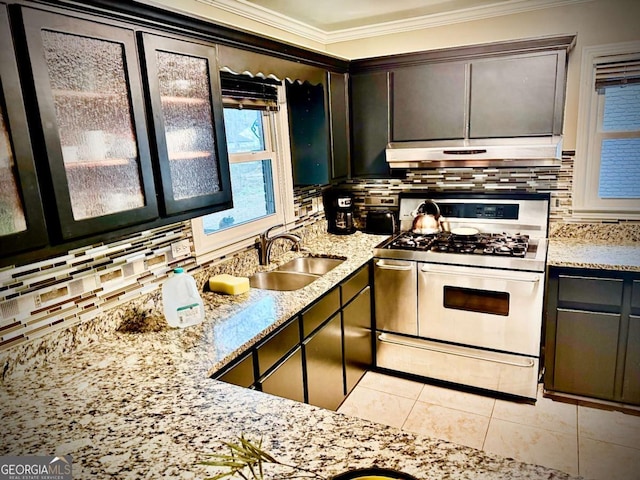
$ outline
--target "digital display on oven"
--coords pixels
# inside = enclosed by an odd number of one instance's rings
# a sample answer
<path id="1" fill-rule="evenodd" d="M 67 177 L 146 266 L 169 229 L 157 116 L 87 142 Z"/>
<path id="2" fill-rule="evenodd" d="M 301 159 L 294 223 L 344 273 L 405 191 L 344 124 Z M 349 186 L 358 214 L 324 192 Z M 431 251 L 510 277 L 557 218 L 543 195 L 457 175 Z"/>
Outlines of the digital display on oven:
<path id="1" fill-rule="evenodd" d="M 457 218 L 475 218 L 498 219 L 517 220 L 519 213 L 519 204 L 488 204 L 466 203 L 444 203 L 440 206 L 441 214 L 446 217 Z"/>

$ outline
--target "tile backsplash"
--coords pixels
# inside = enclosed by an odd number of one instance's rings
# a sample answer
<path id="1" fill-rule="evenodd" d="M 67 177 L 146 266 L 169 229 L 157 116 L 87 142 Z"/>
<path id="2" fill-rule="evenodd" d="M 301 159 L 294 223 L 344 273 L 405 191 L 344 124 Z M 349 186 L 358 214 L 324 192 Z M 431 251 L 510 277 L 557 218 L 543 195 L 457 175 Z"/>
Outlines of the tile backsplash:
<path id="1" fill-rule="evenodd" d="M 208 271 L 223 258 L 214 259 L 205 265 L 197 266 L 193 251 L 191 223 L 186 221 L 136 234 L 114 243 L 88 246 L 51 259 L 19 267 L 6 267 L 0 270 L 0 355 L 20 345 L 24 346 L 48 334 L 70 328 L 76 328 L 107 310 L 129 303 L 133 299 L 157 291 L 172 269 L 180 265 L 192 273 Z M 379 208 L 368 201 L 373 197 L 389 197 L 410 189 L 425 189 L 439 192 L 446 191 L 498 192 L 506 191 L 550 192 L 552 199 L 550 217 L 552 231 L 563 232 L 564 221 L 577 222 L 571 215 L 571 196 L 574 152 L 564 152 L 561 167 L 495 168 L 441 168 L 408 171 L 405 178 L 380 180 L 356 179 L 345 181 L 339 186 L 353 191 L 356 208 L 356 224 L 362 228 L 370 208 Z M 311 186 L 295 189 L 295 209 L 298 219 L 294 228 L 302 230 L 314 226 L 324 219 L 322 192 L 329 187 Z M 233 254 L 216 268 L 225 268 L 220 273 L 250 274 L 249 270 L 257 265 L 257 254 L 252 246 Z M 190 244 L 189 254 L 174 258 L 171 245 L 184 240 Z M 117 328 L 122 318 L 105 318 L 98 319 L 105 322 L 104 331 Z"/>

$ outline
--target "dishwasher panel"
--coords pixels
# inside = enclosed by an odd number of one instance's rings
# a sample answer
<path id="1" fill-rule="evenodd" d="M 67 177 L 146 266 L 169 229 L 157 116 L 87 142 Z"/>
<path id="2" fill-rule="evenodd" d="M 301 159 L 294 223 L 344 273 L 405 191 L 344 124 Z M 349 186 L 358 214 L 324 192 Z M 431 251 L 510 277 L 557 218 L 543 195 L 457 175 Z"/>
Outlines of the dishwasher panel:
<path id="1" fill-rule="evenodd" d="M 417 335 L 418 331 L 417 302 L 417 267 L 415 262 L 384 259 L 376 259 L 374 266 L 374 292 L 376 329 L 379 330 L 413 335 Z"/>

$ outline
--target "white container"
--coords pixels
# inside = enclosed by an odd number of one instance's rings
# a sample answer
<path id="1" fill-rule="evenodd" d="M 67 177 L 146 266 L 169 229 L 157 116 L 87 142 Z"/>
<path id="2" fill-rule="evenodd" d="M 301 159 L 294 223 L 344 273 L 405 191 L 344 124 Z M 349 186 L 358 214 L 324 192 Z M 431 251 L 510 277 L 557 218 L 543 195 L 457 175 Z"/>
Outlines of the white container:
<path id="1" fill-rule="evenodd" d="M 170 326 L 182 328 L 200 323 L 204 320 L 204 305 L 193 277 L 181 268 L 175 268 L 174 275 L 165 281 L 162 287 L 162 295 L 165 318 Z"/>

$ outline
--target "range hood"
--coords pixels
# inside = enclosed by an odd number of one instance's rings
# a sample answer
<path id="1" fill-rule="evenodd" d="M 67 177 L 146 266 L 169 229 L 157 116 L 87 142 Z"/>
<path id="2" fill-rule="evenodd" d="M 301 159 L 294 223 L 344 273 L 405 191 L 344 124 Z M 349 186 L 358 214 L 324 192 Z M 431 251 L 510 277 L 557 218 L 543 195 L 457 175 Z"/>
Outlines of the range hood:
<path id="1" fill-rule="evenodd" d="M 386 150 L 386 159 L 390 167 L 406 169 L 415 168 L 454 167 L 494 167 L 535 166 L 560 166 L 562 151 L 562 136 L 556 136 L 452 140 L 416 142 L 393 142 L 388 144 Z"/>

